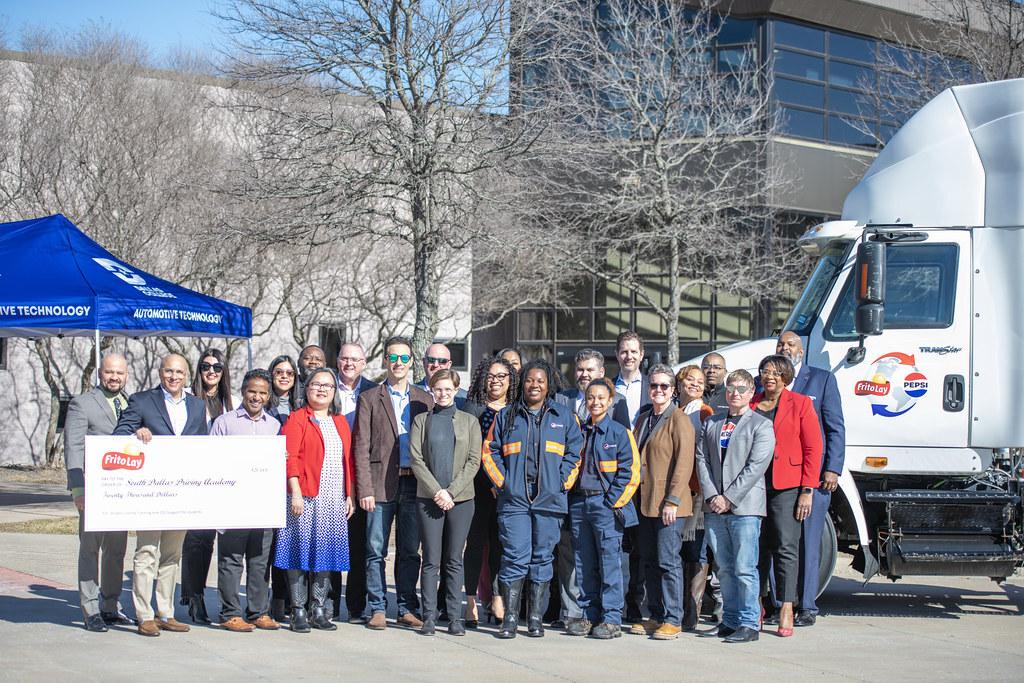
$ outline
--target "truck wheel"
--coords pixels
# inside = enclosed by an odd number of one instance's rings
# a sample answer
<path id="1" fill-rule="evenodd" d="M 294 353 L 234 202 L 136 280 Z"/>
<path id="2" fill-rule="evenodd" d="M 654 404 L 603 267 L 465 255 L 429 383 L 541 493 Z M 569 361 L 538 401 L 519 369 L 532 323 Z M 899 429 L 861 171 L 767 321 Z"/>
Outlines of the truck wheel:
<path id="1" fill-rule="evenodd" d="M 836 531 L 831 516 L 826 514 L 822 533 L 819 560 L 819 580 L 818 597 L 825 591 L 836 567 L 838 547 Z"/>

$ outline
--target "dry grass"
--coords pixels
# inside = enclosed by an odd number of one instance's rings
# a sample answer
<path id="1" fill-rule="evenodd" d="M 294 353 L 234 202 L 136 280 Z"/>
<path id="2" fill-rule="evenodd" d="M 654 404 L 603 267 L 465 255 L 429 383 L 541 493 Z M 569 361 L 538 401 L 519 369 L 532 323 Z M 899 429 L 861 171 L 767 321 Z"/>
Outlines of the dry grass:
<path id="1" fill-rule="evenodd" d="M 30 533 L 41 534 L 72 535 L 78 533 L 78 516 L 74 517 L 45 518 L 29 521 L 0 524 L 0 533 Z"/>
<path id="2" fill-rule="evenodd" d="M 33 467 L 25 466 L 1 466 L 0 471 L 0 482 L 34 483 L 57 484 L 67 485 L 66 471 L 62 468 Z"/>

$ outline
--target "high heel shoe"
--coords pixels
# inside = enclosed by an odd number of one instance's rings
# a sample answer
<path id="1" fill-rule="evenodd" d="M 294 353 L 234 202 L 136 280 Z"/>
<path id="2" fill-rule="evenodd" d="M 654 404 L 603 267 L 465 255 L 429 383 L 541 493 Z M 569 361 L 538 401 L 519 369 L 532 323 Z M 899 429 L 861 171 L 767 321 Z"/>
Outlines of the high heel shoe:
<path id="1" fill-rule="evenodd" d="M 480 608 L 474 601 L 473 603 L 468 603 L 465 612 L 463 622 L 464 627 L 470 629 L 478 629 L 478 612 Z M 470 604 L 474 607 L 470 610 Z"/>
<path id="2" fill-rule="evenodd" d="M 787 637 L 791 637 L 793 634 L 793 628 L 788 628 L 779 626 L 777 630 L 777 635 L 784 638 Z"/>

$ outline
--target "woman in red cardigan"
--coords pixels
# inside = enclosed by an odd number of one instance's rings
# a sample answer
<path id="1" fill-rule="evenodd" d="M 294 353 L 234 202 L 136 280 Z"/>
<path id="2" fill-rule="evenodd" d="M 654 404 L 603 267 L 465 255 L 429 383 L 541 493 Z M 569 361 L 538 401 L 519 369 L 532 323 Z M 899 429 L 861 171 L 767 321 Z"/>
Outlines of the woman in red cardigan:
<path id="1" fill-rule="evenodd" d="M 767 592 L 769 567 L 774 567 L 776 596 L 781 605 L 778 616 L 778 636 L 787 637 L 793 634 L 793 604 L 796 599 L 799 561 L 799 545 L 803 520 L 810 514 L 814 489 L 819 485 L 822 453 L 822 440 L 820 426 L 810 397 L 789 391 L 786 387 L 794 380 L 795 370 L 789 359 L 781 355 L 770 355 L 760 362 L 759 371 L 762 390 L 752 398 L 751 408 L 773 421 L 776 440 L 774 455 L 766 474 L 767 514 L 762 534 L 762 551 L 760 565 L 762 592 Z"/>
<path id="2" fill-rule="evenodd" d="M 287 459 L 286 468 L 290 502 L 285 527 L 279 533 L 274 561 L 274 566 L 286 570 L 293 608 L 290 623 L 291 630 L 306 633 L 312 627 L 324 630 L 336 630 L 324 608 L 330 587 L 330 571 L 349 571 L 349 553 L 347 521 L 354 511 L 354 474 L 349 426 L 343 416 L 335 414 L 334 403 L 337 381 L 333 371 L 322 367 L 312 372 L 305 386 L 306 406 L 291 413 L 281 431 L 286 437 Z M 305 608 L 308 595 L 307 573 L 314 574 L 309 616 Z"/>

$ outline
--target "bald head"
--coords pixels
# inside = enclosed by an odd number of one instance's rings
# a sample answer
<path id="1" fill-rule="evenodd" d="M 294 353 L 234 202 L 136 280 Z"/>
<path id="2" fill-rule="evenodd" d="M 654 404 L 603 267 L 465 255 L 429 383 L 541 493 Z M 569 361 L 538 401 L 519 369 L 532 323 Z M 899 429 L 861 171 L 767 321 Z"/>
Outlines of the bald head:
<path id="1" fill-rule="evenodd" d="M 450 369 L 451 365 L 451 353 L 446 345 L 439 343 L 433 343 L 427 347 L 426 351 L 423 358 L 423 364 L 427 381 L 440 369 Z"/>
<path id="2" fill-rule="evenodd" d="M 122 392 L 125 386 L 127 375 L 127 361 L 124 355 L 116 353 L 111 353 L 104 356 L 101 362 L 99 373 L 99 379 L 101 387 L 111 394 L 116 394 Z"/>
<path id="3" fill-rule="evenodd" d="M 776 354 L 783 355 L 787 357 L 794 365 L 801 363 L 803 356 L 803 347 L 801 337 L 792 331 L 786 331 L 781 334 L 778 339 L 776 349 Z"/>
<path id="4" fill-rule="evenodd" d="M 173 352 L 164 357 L 161 363 L 160 370 L 160 379 L 162 387 L 175 399 L 180 399 L 185 385 L 188 378 L 189 366 L 187 360 L 182 356 Z"/>

